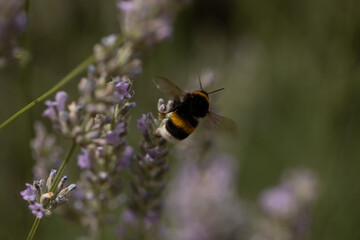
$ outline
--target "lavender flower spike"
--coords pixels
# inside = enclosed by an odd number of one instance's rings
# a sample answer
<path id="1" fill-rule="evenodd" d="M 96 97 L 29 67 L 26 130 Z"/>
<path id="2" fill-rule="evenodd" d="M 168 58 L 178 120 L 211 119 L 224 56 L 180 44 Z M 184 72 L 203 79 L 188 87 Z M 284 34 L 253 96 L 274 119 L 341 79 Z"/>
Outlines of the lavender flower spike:
<path id="1" fill-rule="evenodd" d="M 154 234 L 160 234 L 161 228 L 159 222 L 163 206 L 162 202 L 164 190 L 166 186 L 166 174 L 169 169 L 167 158 L 168 150 L 165 140 L 156 136 L 154 132 L 157 126 L 157 122 L 151 113 L 146 113 L 142 118 L 138 119 L 138 128 L 142 131 L 143 137 L 140 143 L 141 154 L 134 154 L 130 166 L 130 170 L 133 175 L 133 180 L 131 183 L 131 197 L 127 202 L 128 208 L 125 210 L 132 213 L 137 221 L 134 222 L 123 219 L 119 231 L 123 239 L 132 239 L 133 236 L 131 236 L 134 231 L 143 232 L 145 231 Z M 129 157 L 133 149 L 128 149 Z M 139 230 L 139 223 L 141 223 L 140 227 L 143 229 Z M 139 234 L 136 238 L 140 238 Z"/>
<path id="2" fill-rule="evenodd" d="M 27 189 L 21 192 L 23 199 L 29 201 L 29 208 L 36 217 L 40 219 L 44 216 L 49 216 L 56 207 L 68 201 L 68 193 L 77 187 L 75 184 L 71 184 L 68 188 L 62 189 L 63 185 L 67 178 L 63 177 L 60 184 L 59 184 L 57 189 L 54 193 L 50 191 L 51 185 L 53 184 L 54 178 L 57 172 L 56 170 L 52 170 L 47 180 L 42 179 L 39 181 L 34 181 L 33 185 L 27 184 L 26 183 Z"/>

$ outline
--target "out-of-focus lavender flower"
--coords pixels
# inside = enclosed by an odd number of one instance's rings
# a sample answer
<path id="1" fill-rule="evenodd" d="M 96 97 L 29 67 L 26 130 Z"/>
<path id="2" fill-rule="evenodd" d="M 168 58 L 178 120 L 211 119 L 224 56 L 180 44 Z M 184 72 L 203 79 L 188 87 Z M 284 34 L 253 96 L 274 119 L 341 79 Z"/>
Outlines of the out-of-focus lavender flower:
<path id="1" fill-rule="evenodd" d="M 300 212 L 303 206 L 307 206 L 309 204 L 316 198 L 318 191 L 318 182 L 313 172 L 308 169 L 299 169 L 299 170 L 286 171 L 279 186 L 272 188 L 264 190 L 260 197 L 260 205 L 263 211 L 264 211 L 271 216 L 277 217 L 281 217 L 286 219 L 290 219 Z"/>
<path id="2" fill-rule="evenodd" d="M 58 111 L 64 111 L 65 107 L 65 102 L 66 102 L 68 97 L 67 93 L 63 91 L 58 91 L 55 97 L 55 101 L 46 100 L 45 105 L 49 107 L 45 110 L 44 109 L 43 116 L 46 117 L 47 117 L 54 121 L 56 118 L 56 112 L 54 108 L 55 107 L 57 107 Z"/>
<path id="3" fill-rule="evenodd" d="M 65 103 L 67 99 L 67 94 L 63 91 L 58 91 L 55 97 L 55 101 L 51 101 L 49 100 L 45 101 L 45 104 L 48 108 L 43 112 L 42 116 L 47 117 L 53 121 L 55 121 L 57 116 L 57 115 L 56 111 L 54 107 L 55 107 L 59 110 L 57 111 L 64 111 L 65 107 Z"/>
<path id="4" fill-rule="evenodd" d="M 64 184 L 67 179 L 66 175 L 63 177 L 53 193 L 50 191 L 56 174 L 57 174 L 57 170 L 51 170 L 50 174 L 46 181 L 42 179 L 38 181 L 34 181 L 33 185 L 27 184 L 26 182 L 27 189 L 26 189 L 20 193 L 25 201 L 29 201 L 29 208 L 32 212 L 37 218 L 41 218 L 45 215 L 47 216 L 51 215 L 52 211 L 56 209 L 59 206 L 67 202 L 69 193 L 75 189 L 77 185 L 72 184 L 65 188 L 63 188 Z"/>
<path id="5" fill-rule="evenodd" d="M 229 239 L 241 239 L 246 235 L 245 228 L 245 221 L 246 217 L 244 209 L 240 200 L 236 197 L 234 181 L 235 169 L 235 159 L 225 154 L 217 154 L 211 151 L 203 161 L 208 164 L 204 165 L 186 159 L 179 172 L 175 177 L 169 187 L 170 191 L 167 200 L 166 212 L 171 226 L 169 239 L 194 240 Z"/>
<path id="6" fill-rule="evenodd" d="M 131 159 L 132 159 L 134 155 L 134 151 L 132 147 L 130 146 L 126 146 L 123 152 L 122 160 L 121 161 L 118 165 L 117 167 L 120 169 L 125 169 L 129 168 L 131 163 Z"/>
<path id="7" fill-rule="evenodd" d="M 32 151 L 32 157 L 35 159 L 36 163 L 33 169 L 34 177 L 37 181 L 42 178 L 45 178 L 52 168 L 56 167 L 57 168 L 59 167 L 62 159 L 61 156 L 62 151 L 61 147 L 56 144 L 56 140 L 55 135 L 48 133 L 45 127 L 41 122 L 37 121 L 34 125 L 34 128 L 36 136 L 30 143 Z"/>
<path id="8" fill-rule="evenodd" d="M 88 152 L 85 148 L 81 148 L 82 154 L 78 155 L 78 159 L 77 163 L 80 168 L 82 169 L 86 168 L 90 168 L 90 155 L 89 150 Z"/>
<path id="9" fill-rule="evenodd" d="M 269 189 L 263 192 L 260 199 L 260 204 L 263 210 L 264 211 L 273 216 L 278 217 L 286 218 L 290 217 L 294 214 L 295 208 L 295 198 L 291 190 L 288 189 L 284 187 L 274 187 L 276 188 Z"/>
<path id="10" fill-rule="evenodd" d="M 27 18 L 25 13 L 23 10 L 24 0 L 10 0 L 12 1 L 4 0 L 0 0 L 0 68 L 6 65 L 8 61 L 17 58 L 25 60 L 26 55 L 24 51 L 20 48 L 18 42 L 21 35 L 25 30 L 27 26 Z"/>
<path id="11" fill-rule="evenodd" d="M 63 111 L 65 108 L 65 104 L 68 98 L 68 97 L 67 93 L 63 91 L 58 91 L 55 97 L 54 107 L 55 106 L 57 107 L 59 111 Z"/>
<path id="12" fill-rule="evenodd" d="M 145 114 L 142 114 L 142 117 L 138 119 L 137 120 L 137 129 L 141 131 L 144 135 L 146 132 L 146 122 L 147 118 Z"/>
<path id="13" fill-rule="evenodd" d="M 27 189 L 26 189 L 20 193 L 24 200 L 29 201 L 35 201 L 36 191 L 35 187 L 33 185 L 26 183 L 26 185 Z"/>
<path id="14" fill-rule="evenodd" d="M 285 172 L 282 181 L 285 187 L 292 189 L 294 195 L 296 199 L 304 204 L 311 204 L 317 197 L 319 193 L 319 186 L 318 179 L 314 172 L 309 169 L 294 169 L 289 171 Z"/>
<path id="15" fill-rule="evenodd" d="M 264 215 L 254 219 L 254 227 L 255 231 L 253 234 L 253 238 L 265 239 L 277 239 L 281 240 L 296 239 L 301 239 L 308 233 L 311 219 L 311 207 L 318 194 L 318 181 L 314 173 L 308 169 L 294 169 L 286 172 L 278 186 L 264 190 L 260 197 L 259 203 Z"/>
<path id="16" fill-rule="evenodd" d="M 45 100 L 45 104 L 48 108 L 43 111 L 42 116 L 44 117 L 48 117 L 50 120 L 55 121 L 56 119 L 56 112 L 51 101 L 47 100 L 46 102 Z"/>
<path id="17" fill-rule="evenodd" d="M 185 2 L 183 1 L 175 1 L 153 0 L 121 0 L 117 2 L 117 6 L 121 14 L 120 22 L 123 33 L 132 39 L 137 40 L 144 41 L 148 44 L 153 44 L 166 39 L 171 36 L 172 30 L 172 24 L 174 15 L 179 6 Z"/>

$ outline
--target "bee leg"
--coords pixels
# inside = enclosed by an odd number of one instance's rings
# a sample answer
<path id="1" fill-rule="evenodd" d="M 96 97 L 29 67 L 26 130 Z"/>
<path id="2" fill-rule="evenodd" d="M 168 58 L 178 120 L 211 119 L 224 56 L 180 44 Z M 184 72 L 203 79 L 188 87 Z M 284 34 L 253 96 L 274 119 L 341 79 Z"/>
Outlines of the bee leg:
<path id="1" fill-rule="evenodd" d="M 165 115 L 170 112 L 169 110 L 165 110 L 165 111 L 158 110 L 158 113 L 162 115 Z"/>
<path id="2" fill-rule="evenodd" d="M 156 130 L 154 134 L 155 136 L 159 137 L 163 137 L 161 133 L 163 130 L 161 129 L 165 128 L 166 123 L 168 119 L 166 118 L 162 120 L 159 126 Z"/>
<path id="3" fill-rule="evenodd" d="M 169 112 L 170 111 L 165 110 L 167 111 L 164 111 L 158 110 L 158 119 L 163 120 Z"/>

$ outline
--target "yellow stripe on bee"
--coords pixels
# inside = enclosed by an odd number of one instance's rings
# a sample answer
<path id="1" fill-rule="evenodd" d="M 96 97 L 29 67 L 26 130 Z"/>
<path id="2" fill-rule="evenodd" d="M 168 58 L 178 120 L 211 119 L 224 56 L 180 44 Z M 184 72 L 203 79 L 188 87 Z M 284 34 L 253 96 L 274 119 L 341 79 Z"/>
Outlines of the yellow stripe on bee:
<path id="1" fill-rule="evenodd" d="M 198 91 L 195 91 L 190 94 L 192 94 L 199 95 L 205 98 L 208 103 L 209 104 L 210 104 L 208 96 L 202 92 Z"/>
<path id="2" fill-rule="evenodd" d="M 174 124 L 175 125 L 180 128 L 184 130 L 187 134 L 191 134 L 195 129 L 188 121 L 184 120 L 175 112 L 174 111 L 171 115 L 171 119 Z"/>

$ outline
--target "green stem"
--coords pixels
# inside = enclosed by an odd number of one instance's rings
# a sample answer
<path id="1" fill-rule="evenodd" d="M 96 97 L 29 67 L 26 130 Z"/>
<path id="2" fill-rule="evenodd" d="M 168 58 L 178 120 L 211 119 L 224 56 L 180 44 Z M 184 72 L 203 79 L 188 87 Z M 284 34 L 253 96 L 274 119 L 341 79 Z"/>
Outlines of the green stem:
<path id="1" fill-rule="evenodd" d="M 54 193 L 65 171 L 65 170 L 69 163 L 75 150 L 77 145 L 75 141 L 74 140 L 66 156 L 64 161 L 62 163 L 54 179 L 50 188 L 49 192 L 53 192 Z"/>
<path id="2" fill-rule="evenodd" d="M 93 54 L 81 63 L 73 70 L 67 75 L 62 79 L 58 83 L 45 93 L 36 99 L 31 102 L 9 118 L 0 125 L 0 130 L 1 130 L 6 126 L 17 118 L 25 112 L 30 109 L 38 103 L 49 97 L 49 96 L 55 92 L 60 88 L 71 80 L 76 76 L 82 72 L 88 65 L 92 64 L 95 60 L 95 57 Z"/>
<path id="3" fill-rule="evenodd" d="M 30 230 L 28 236 L 27 235 L 27 240 L 32 240 L 34 236 L 41 221 L 41 219 L 37 218 L 35 218 L 34 222 L 31 229 Z"/>
<path id="4" fill-rule="evenodd" d="M 36 99 L 31 102 L 16 113 L 6 120 L 0 125 L 0 131 L 6 126 L 17 118 L 25 112 L 30 109 L 38 103 L 42 101 L 47 98 L 55 92 L 57 91 L 67 83 L 78 75 L 86 69 L 88 65 L 89 65 L 95 62 L 95 55 L 93 54 L 81 63 L 74 69 L 62 79 L 54 86 L 45 93 Z M 124 42 L 124 39 L 120 36 L 118 36 L 118 40 L 117 41 L 114 45 L 107 49 L 106 50 L 106 54 L 120 45 Z"/>
<path id="5" fill-rule="evenodd" d="M 58 185 L 65 170 L 70 161 L 75 150 L 77 145 L 75 141 L 74 140 L 67 154 L 58 171 L 50 188 L 50 192 L 54 192 L 54 191 Z M 35 235 L 41 220 L 42 219 L 36 218 L 35 218 L 34 222 L 30 230 L 28 235 L 27 240 L 31 240 L 33 239 Z"/>

